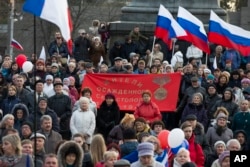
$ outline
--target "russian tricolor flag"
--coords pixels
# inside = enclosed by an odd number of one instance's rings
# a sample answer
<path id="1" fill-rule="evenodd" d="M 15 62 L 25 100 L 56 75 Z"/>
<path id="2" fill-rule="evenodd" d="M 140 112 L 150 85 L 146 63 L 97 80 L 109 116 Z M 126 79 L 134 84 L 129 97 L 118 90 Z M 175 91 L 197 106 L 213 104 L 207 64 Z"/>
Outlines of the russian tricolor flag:
<path id="1" fill-rule="evenodd" d="M 250 32 L 243 29 L 239 27 L 227 23 L 221 19 L 212 11 L 211 11 L 210 15 L 209 28 L 208 37 L 209 41 L 229 48 L 233 48 L 237 50 L 244 56 L 246 56 L 250 54 Z"/>
<path id="2" fill-rule="evenodd" d="M 68 6 L 68 4 L 67 0 L 26 0 L 23 6 L 23 10 L 27 12 L 31 13 L 43 19 L 51 22 L 55 24 L 59 27 L 63 37 L 70 45 L 71 39 L 72 25 L 71 18 Z M 71 47 L 67 49 L 71 50 Z"/>
<path id="3" fill-rule="evenodd" d="M 185 30 L 179 25 L 168 10 L 162 5 L 161 4 L 159 9 L 156 26 L 155 31 L 155 36 L 158 38 L 162 39 L 165 43 L 169 44 L 169 39 L 174 38 L 180 37 L 181 36 L 185 36 L 186 34 Z"/>
<path id="4" fill-rule="evenodd" d="M 10 45 L 15 48 L 19 50 L 24 50 L 22 46 L 19 42 L 14 39 L 13 40 L 12 38 L 11 43 Z"/>
<path id="5" fill-rule="evenodd" d="M 187 36 L 179 38 L 190 42 L 197 47 L 207 53 L 210 53 L 209 44 L 208 46 L 208 41 L 205 29 L 203 24 L 198 18 L 193 15 L 188 11 L 182 7 L 179 6 L 177 17 L 177 21 L 182 28 L 186 31 L 187 35 Z"/>

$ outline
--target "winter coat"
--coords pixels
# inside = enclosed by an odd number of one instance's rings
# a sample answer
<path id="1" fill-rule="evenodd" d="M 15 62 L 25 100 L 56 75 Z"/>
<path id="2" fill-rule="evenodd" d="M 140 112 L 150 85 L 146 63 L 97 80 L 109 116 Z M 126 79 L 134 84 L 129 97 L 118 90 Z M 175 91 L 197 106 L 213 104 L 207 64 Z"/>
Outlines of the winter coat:
<path id="1" fill-rule="evenodd" d="M 98 46 L 94 44 L 96 43 L 92 42 L 91 45 L 89 52 L 91 61 L 92 61 L 95 68 L 99 67 L 98 66 L 99 61 L 100 62 L 101 57 L 103 57 L 104 60 L 106 60 L 106 56 L 105 49 L 104 45 L 100 42 Z"/>
<path id="2" fill-rule="evenodd" d="M 158 106 L 157 105 L 157 104 L 151 101 L 149 103 L 141 102 L 137 105 L 134 113 L 135 118 L 141 117 L 145 118 L 145 120 L 150 122 L 151 123 L 156 120 L 161 120 L 162 118 L 161 113 Z"/>
<path id="3" fill-rule="evenodd" d="M 15 105 L 21 102 L 19 98 L 16 97 L 18 96 L 8 96 L 7 98 L 3 100 L 1 110 L 2 108 L 3 114 L 4 117 L 6 114 L 10 114 L 12 110 Z"/>
<path id="4" fill-rule="evenodd" d="M 85 60 L 83 61 L 89 60 L 90 56 L 89 58 L 89 53 L 88 49 L 89 49 L 91 44 L 90 40 L 84 37 L 80 36 L 76 38 L 74 42 L 74 49 L 73 53 L 75 58 L 77 62 L 81 60 Z"/>
<path id="5" fill-rule="evenodd" d="M 69 125 L 71 114 L 71 98 L 70 100 L 69 96 L 65 95 L 62 93 L 60 94 L 56 94 L 49 98 L 48 100 L 48 104 L 49 108 L 51 108 L 57 115 L 60 119 L 60 129 L 61 134 L 64 133 L 65 133 L 65 137 L 63 135 L 63 138 L 69 138 L 70 137 L 69 131 L 70 133 Z"/>
<path id="6" fill-rule="evenodd" d="M 195 142 L 201 146 L 203 150 L 205 158 L 206 156 L 207 158 L 208 154 L 212 153 L 211 152 L 211 148 L 206 137 L 206 135 L 204 131 L 204 127 L 201 123 L 197 122 L 195 129 L 194 128 L 193 132 L 195 135 Z"/>
<path id="7" fill-rule="evenodd" d="M 248 141 L 249 137 L 245 131 L 246 130 L 237 130 L 235 131 L 234 132 L 234 138 L 236 138 L 239 133 L 242 133 L 243 134 L 245 138 L 245 142 L 242 144 L 241 145 L 241 151 L 249 151 L 250 149 L 249 142 Z"/>
<path id="8" fill-rule="evenodd" d="M 70 128 L 72 135 L 76 134 L 77 133 L 81 133 L 85 135 L 88 135 L 89 137 L 86 142 L 89 144 L 91 143 L 92 136 L 93 136 L 96 125 L 96 123 L 95 116 L 93 112 L 89 110 L 87 111 L 81 111 L 81 109 L 77 109 L 79 110 L 74 111 L 71 117 L 70 122 Z"/>
<path id="9" fill-rule="evenodd" d="M 114 64 L 114 59 L 117 57 L 121 57 L 122 56 L 122 52 L 123 50 L 121 45 L 120 48 L 116 47 L 115 44 L 114 45 L 110 50 L 109 55 L 109 60 L 110 60 L 112 67 Z M 124 58 L 123 56 L 122 58 Z"/>
<path id="10" fill-rule="evenodd" d="M 202 124 L 206 129 L 208 120 L 207 117 L 207 111 L 205 109 L 204 105 L 202 104 L 197 105 L 193 103 L 188 103 L 190 104 L 187 104 L 183 111 L 181 119 L 182 122 L 186 121 L 186 119 L 187 115 L 191 114 L 196 115 L 197 119 L 198 122 L 202 123 Z"/>
<path id="11" fill-rule="evenodd" d="M 250 137 L 250 111 L 246 112 L 239 112 L 234 115 L 232 125 L 232 129 L 234 132 L 238 130 L 244 130 L 247 135 L 247 137 Z"/>
<path id="12" fill-rule="evenodd" d="M 214 161 L 219 158 L 218 154 L 214 152 L 208 155 L 206 160 L 205 167 L 211 167 Z"/>
<path id="13" fill-rule="evenodd" d="M 60 130 L 59 124 L 58 120 L 57 115 L 54 111 L 47 107 L 46 112 L 45 110 L 44 114 L 41 112 L 39 108 L 36 111 L 36 121 L 37 125 L 36 126 L 38 131 L 40 128 L 40 118 L 44 115 L 49 115 L 52 119 L 52 129 L 57 132 L 61 131 Z M 28 120 L 33 123 L 35 118 L 35 112 L 34 112 L 30 114 Z"/>
<path id="14" fill-rule="evenodd" d="M 208 119 L 209 122 L 211 120 L 209 119 L 214 119 L 213 113 L 216 112 L 212 110 L 212 109 L 216 102 L 221 100 L 221 98 L 217 93 L 212 95 L 207 95 L 206 97 L 205 106 L 207 107 L 205 107 L 207 111 Z"/>
<path id="15" fill-rule="evenodd" d="M 28 120 L 29 114 L 28 108 L 27 108 L 25 104 L 19 103 L 17 104 L 13 107 L 12 112 L 11 112 L 14 117 L 14 127 L 17 131 L 18 129 L 19 134 L 21 134 L 21 128 L 23 123 Z M 23 117 L 20 119 L 17 118 L 17 110 L 19 110 L 20 108 L 23 112 Z"/>
<path id="16" fill-rule="evenodd" d="M 125 141 L 124 143 L 120 145 L 121 153 L 121 157 L 123 157 L 127 155 L 129 155 L 129 154 L 137 149 L 138 143 L 137 141 Z"/>
<path id="17" fill-rule="evenodd" d="M 123 140 L 123 133 L 124 129 L 121 124 L 117 125 L 109 132 L 107 139 L 107 143 L 109 144 L 110 143 L 114 143 L 119 144 L 119 141 L 122 140 Z"/>
<path id="18" fill-rule="evenodd" d="M 216 102 L 212 109 L 213 112 L 215 112 L 216 111 L 218 107 L 225 107 L 229 113 L 229 117 L 228 119 L 230 122 L 231 124 L 233 120 L 233 116 L 238 112 L 239 112 L 239 106 L 234 102 L 233 97 L 234 95 L 231 89 L 232 88 L 228 89 L 228 88 L 223 92 L 230 90 L 229 91 L 231 92 L 232 98 L 228 100 L 225 100 L 224 96 L 224 92 L 223 94 L 222 98 L 221 100 Z M 215 113 L 211 113 L 213 114 Z"/>
<path id="19" fill-rule="evenodd" d="M 197 166 L 198 167 L 203 167 L 204 165 L 205 159 L 202 148 L 200 145 L 195 142 L 195 136 L 193 133 L 192 136 L 188 139 L 189 147 L 188 149 L 190 153 L 190 157 L 191 161 L 193 161 Z"/>
<path id="20" fill-rule="evenodd" d="M 9 165 L 12 167 L 23 167 L 27 166 L 27 163 L 29 163 L 29 167 L 34 167 L 34 165 L 33 160 L 31 156 L 26 154 L 22 154 L 20 157 L 19 161 L 15 163 L 13 164 L 15 165 Z M 7 163 L 8 162 L 7 158 L 9 157 L 2 156 L 1 158 L 0 156 L 0 162 L 1 160 L 4 164 L 6 160 Z M 5 166 L 8 167 L 10 166 Z"/>
<path id="21" fill-rule="evenodd" d="M 177 51 L 173 56 L 171 60 L 171 65 L 174 69 L 175 68 L 177 64 L 181 64 L 182 62 L 182 66 L 184 61 L 183 59 L 183 55 L 181 51 Z"/>
<path id="22" fill-rule="evenodd" d="M 122 47 L 123 51 L 122 52 L 122 56 L 119 57 L 121 57 L 128 60 L 129 62 L 130 58 L 130 54 L 131 52 L 138 53 L 139 53 L 139 49 L 138 45 L 133 42 L 129 43 L 128 44 L 127 42 L 123 44 Z"/>
<path id="23" fill-rule="evenodd" d="M 192 101 L 192 97 L 194 93 L 201 93 L 203 96 L 203 103 L 205 103 L 206 92 L 205 88 L 201 87 L 202 86 L 196 87 L 191 86 L 189 87 L 185 90 L 185 92 L 184 97 L 182 99 L 179 105 L 177 110 L 178 112 L 182 112 L 186 105 L 187 104 L 191 102 Z"/>
<path id="24" fill-rule="evenodd" d="M 115 101 L 114 100 L 111 106 L 107 106 L 107 104 L 105 100 L 104 100 L 100 106 L 99 111 L 98 109 L 96 120 L 98 131 L 103 135 L 106 140 L 110 131 L 114 126 L 119 124 L 120 118 L 120 110 L 117 102 Z"/>
<path id="25" fill-rule="evenodd" d="M 66 42 L 62 42 L 60 46 L 58 45 L 56 41 L 52 41 L 54 42 L 51 42 L 48 50 L 49 55 L 51 56 L 55 53 L 59 54 L 60 55 L 64 58 L 68 58 L 67 57 L 69 53 Z"/>
<path id="26" fill-rule="evenodd" d="M 76 155 L 76 159 L 73 167 L 82 167 L 83 155 L 83 151 L 82 149 L 79 145 L 79 144 L 73 141 L 67 141 L 61 145 L 59 149 L 57 154 L 59 166 L 62 167 L 67 167 L 66 160 L 66 158 L 65 158 L 68 151 L 69 150 L 71 149 L 75 150 Z"/>
<path id="27" fill-rule="evenodd" d="M 216 131 L 217 131 L 218 127 L 217 124 L 212 127 L 209 127 L 207 132 L 206 135 L 206 136 L 211 147 L 214 146 L 214 143 L 219 140 L 221 140 L 225 142 L 223 143 L 227 143 L 227 141 L 233 138 L 233 133 L 231 129 L 227 127 L 228 126 L 222 128 L 221 131 L 222 131 L 221 133 L 223 134 L 219 135 L 218 135 Z"/>
<path id="28" fill-rule="evenodd" d="M 232 70 L 237 70 L 240 66 L 241 62 L 241 58 L 239 53 L 237 53 L 239 52 L 233 49 L 227 49 L 229 50 L 225 50 L 221 58 L 221 60 L 223 68 L 225 68 L 226 62 L 227 60 L 231 61 L 232 65 L 231 63 L 232 66 Z"/>
<path id="29" fill-rule="evenodd" d="M 46 138 L 45 142 L 44 147 L 46 154 L 51 153 L 56 153 L 56 148 L 58 144 L 58 143 L 62 141 L 62 136 L 57 132 L 53 130 L 51 130 L 49 134 L 47 134 L 41 129 L 37 131 L 37 132 L 45 135 L 46 137 Z"/>

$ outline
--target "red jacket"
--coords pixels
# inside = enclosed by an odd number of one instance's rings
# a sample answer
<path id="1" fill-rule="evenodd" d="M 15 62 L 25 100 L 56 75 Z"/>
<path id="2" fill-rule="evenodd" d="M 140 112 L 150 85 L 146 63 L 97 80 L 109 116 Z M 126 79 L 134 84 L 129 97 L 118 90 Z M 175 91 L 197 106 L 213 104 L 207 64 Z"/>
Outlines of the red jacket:
<path id="1" fill-rule="evenodd" d="M 161 120 L 162 118 L 159 108 L 154 102 L 150 101 L 149 103 L 142 102 L 137 105 L 136 108 L 135 112 L 134 113 L 135 118 L 142 117 L 144 118 L 151 123 L 156 120 Z"/>
<path id="2" fill-rule="evenodd" d="M 195 143 L 195 138 L 194 133 L 189 140 L 188 138 L 189 145 L 190 157 L 190 158 L 192 162 L 196 163 L 197 167 L 204 167 L 204 163 L 205 159 L 204 154 L 202 148 L 199 144 Z"/>

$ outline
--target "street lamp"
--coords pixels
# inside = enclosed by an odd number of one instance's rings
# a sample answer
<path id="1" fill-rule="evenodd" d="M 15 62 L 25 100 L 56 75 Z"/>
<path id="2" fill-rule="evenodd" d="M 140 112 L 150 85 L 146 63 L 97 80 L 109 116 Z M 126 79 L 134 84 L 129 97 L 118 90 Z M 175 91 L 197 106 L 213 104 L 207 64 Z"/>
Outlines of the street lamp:
<path id="1" fill-rule="evenodd" d="M 15 0 L 10 0 L 10 5 L 11 9 L 10 14 L 10 36 L 9 45 L 10 45 L 13 38 L 14 28 L 14 21 L 15 17 L 14 19 L 15 15 L 14 17 L 15 13 Z M 11 46 L 9 46 L 9 54 L 11 57 L 12 59 L 13 55 L 13 47 Z"/>

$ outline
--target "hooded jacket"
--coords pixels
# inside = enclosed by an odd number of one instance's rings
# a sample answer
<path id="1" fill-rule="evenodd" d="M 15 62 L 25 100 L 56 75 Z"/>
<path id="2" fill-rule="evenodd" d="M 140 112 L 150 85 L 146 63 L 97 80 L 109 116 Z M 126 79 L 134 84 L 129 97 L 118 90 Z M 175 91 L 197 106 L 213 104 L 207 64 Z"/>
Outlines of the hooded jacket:
<path id="1" fill-rule="evenodd" d="M 75 151 L 76 155 L 76 159 L 74 164 L 73 167 L 82 167 L 83 155 L 83 151 L 81 147 L 76 142 L 72 141 L 68 141 L 64 143 L 60 146 L 57 156 L 58 156 L 58 158 L 59 166 L 62 167 L 67 167 L 66 161 L 66 157 L 67 153 L 69 150 L 70 149 L 76 150 Z"/>
<path id="2" fill-rule="evenodd" d="M 236 138 L 239 133 L 242 133 L 245 137 L 245 141 L 242 145 L 241 143 L 241 151 L 249 151 L 248 137 L 246 132 L 243 130 L 237 130 L 235 131 L 234 132 L 234 138 Z"/>
<path id="3" fill-rule="evenodd" d="M 225 107 L 229 113 L 229 119 L 227 119 L 231 122 L 229 123 L 232 123 L 233 117 L 239 110 L 239 106 L 234 102 L 234 94 L 232 89 L 230 88 L 226 88 L 222 96 L 222 99 L 221 100 L 216 102 L 214 106 L 213 106 L 211 111 L 214 111 L 215 112 L 218 107 Z M 231 98 L 228 100 L 225 99 L 224 95 L 225 91 L 227 91 L 231 92 Z M 214 114 L 213 112 L 212 114 Z"/>
<path id="4" fill-rule="evenodd" d="M 11 112 L 14 117 L 14 128 L 18 130 L 19 132 L 20 135 L 21 133 L 21 127 L 24 122 L 28 120 L 29 114 L 29 113 L 28 109 L 26 105 L 21 103 L 17 103 L 19 104 L 15 104 L 14 107 L 13 107 Z M 20 108 L 23 112 L 23 117 L 20 119 L 17 118 L 17 112 Z"/>

